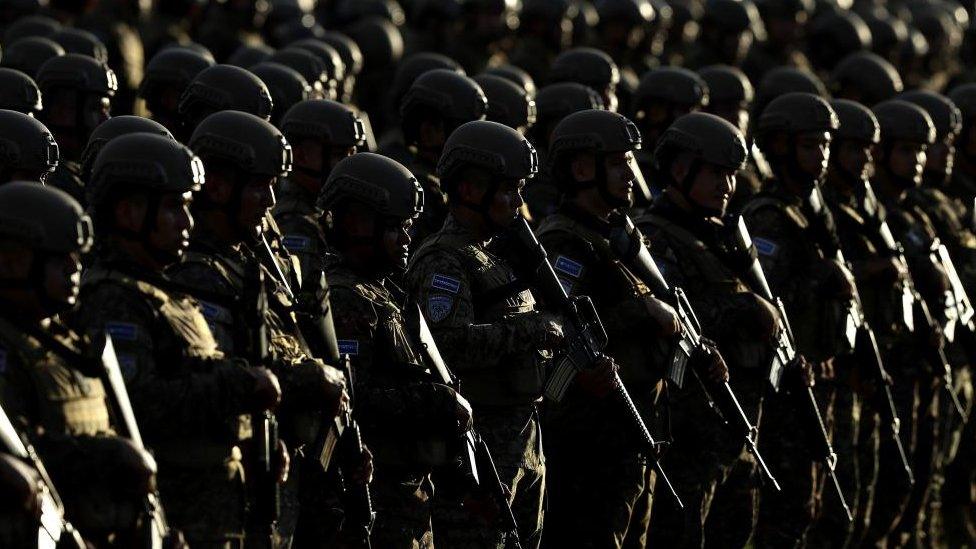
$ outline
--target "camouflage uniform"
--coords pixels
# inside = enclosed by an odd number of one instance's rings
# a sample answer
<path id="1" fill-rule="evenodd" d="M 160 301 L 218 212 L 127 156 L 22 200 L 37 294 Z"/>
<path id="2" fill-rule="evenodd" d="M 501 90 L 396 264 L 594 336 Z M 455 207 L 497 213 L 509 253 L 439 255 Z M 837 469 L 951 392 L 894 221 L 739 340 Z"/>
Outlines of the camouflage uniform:
<path id="1" fill-rule="evenodd" d="M 685 289 L 702 326 L 703 334 L 715 340 L 730 368 L 730 382 L 752 424 L 759 424 L 771 342 L 750 329 L 742 320 L 755 311 L 759 303 L 737 272 L 733 258 L 724 248 L 724 227 L 706 219 L 695 219 L 676 205 L 666 193 L 637 223 L 650 240 L 657 264 L 670 284 Z M 680 463 L 695 462 L 693 487 L 702 503 L 700 507 L 694 504 L 685 512 L 686 522 L 682 544 L 701 548 L 705 544 L 720 547 L 743 547 L 749 538 L 755 525 L 758 492 L 756 462 L 745 449 L 741 437 L 732 437 L 716 420 L 708 421 L 710 412 L 697 386 L 688 379 L 685 389 L 671 391 L 672 410 L 672 428 L 677 436 L 668 456 L 669 471 L 681 471 Z M 708 540 L 703 530 L 713 496 L 722 491 L 740 496 L 735 505 L 743 508 L 742 520 L 730 521 L 727 508 L 711 509 L 719 515 L 712 517 L 714 539 Z M 689 523 L 694 514 L 700 508 L 699 524 Z M 736 476 L 732 475 L 732 468 L 741 469 Z"/>
<path id="2" fill-rule="evenodd" d="M 474 411 L 475 427 L 484 439 L 494 458 L 500 478 L 510 491 L 510 499 L 525 548 L 538 548 L 542 530 L 545 465 L 540 436 L 537 404 L 541 399 L 545 367 L 551 357 L 541 351 L 538 337 L 544 316 L 537 312 L 531 292 L 508 286 L 515 276 L 510 265 L 449 215 L 442 229 L 427 239 L 413 255 L 405 278 L 406 284 L 424 309 L 433 333 L 447 361 L 453 368 Z M 490 528 L 471 528 L 473 517 L 455 501 L 437 501 L 434 512 L 434 527 L 438 539 L 448 547 L 502 547 L 502 533 Z"/>
<path id="3" fill-rule="evenodd" d="M 272 212 L 282 234 L 281 242 L 290 254 L 298 260 L 304 278 L 303 285 L 313 277 L 325 269 L 325 257 L 329 250 L 324 234 L 319 223 L 320 212 L 315 208 L 316 196 L 296 182 L 286 178 L 281 180 L 276 191 L 277 203 Z"/>
<path id="4" fill-rule="evenodd" d="M 621 547 L 631 527 L 637 536 L 647 532 L 652 506 L 638 504 L 641 497 L 649 498 L 654 491 L 654 472 L 648 470 L 642 451 L 635 443 L 628 428 L 622 425 L 619 404 L 612 398 L 596 399 L 578 389 L 571 389 L 561 402 L 546 404 L 544 420 L 549 495 L 545 547 Z M 620 366 L 620 375 L 647 423 L 653 422 L 657 402 L 663 391 L 663 367 L 669 356 L 669 342 L 653 335 L 657 327 L 644 301 L 653 299 L 646 286 L 615 258 L 608 241 L 610 225 L 568 203 L 544 220 L 537 231 L 540 242 L 549 253 L 555 269 L 570 296 L 586 295 L 592 298 L 610 339 L 606 351 Z"/>
<path id="5" fill-rule="evenodd" d="M 244 511 L 244 480 L 239 443 L 251 433 L 247 416 L 256 376 L 242 363 L 224 358 L 195 300 L 159 286 L 166 282 L 111 250 L 103 250 L 83 278 L 81 306 L 73 317 L 78 325 L 92 332 L 105 331 L 112 335 L 134 408 L 148 446 L 153 448 L 159 467 L 158 483 L 162 499 L 169 503 L 167 517 L 171 525 L 182 530 L 193 547 L 240 547 L 243 541 Z"/>

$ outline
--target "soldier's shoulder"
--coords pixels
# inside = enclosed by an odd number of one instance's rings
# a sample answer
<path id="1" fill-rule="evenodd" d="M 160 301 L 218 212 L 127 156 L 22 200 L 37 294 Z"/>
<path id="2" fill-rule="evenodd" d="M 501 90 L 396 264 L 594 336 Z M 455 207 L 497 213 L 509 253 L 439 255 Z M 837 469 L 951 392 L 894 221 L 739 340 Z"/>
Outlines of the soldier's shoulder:
<path id="1" fill-rule="evenodd" d="M 169 268 L 168 274 L 173 280 L 192 288 L 233 297 L 236 293 L 233 276 L 228 267 L 212 255 L 191 251 L 187 251 L 182 261 Z"/>

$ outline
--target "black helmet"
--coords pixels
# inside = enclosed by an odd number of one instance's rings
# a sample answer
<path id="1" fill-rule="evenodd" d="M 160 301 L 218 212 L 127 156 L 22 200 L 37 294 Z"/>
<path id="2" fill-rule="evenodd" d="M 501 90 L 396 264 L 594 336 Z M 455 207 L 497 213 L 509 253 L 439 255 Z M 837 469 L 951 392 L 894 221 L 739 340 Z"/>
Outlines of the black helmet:
<path id="1" fill-rule="evenodd" d="M 332 9 L 332 18 L 339 25 L 347 25 L 366 17 L 382 17 L 397 26 L 402 26 L 406 19 L 403 9 L 395 0 L 338 0 Z"/>
<path id="2" fill-rule="evenodd" d="M 568 152 L 589 151 L 600 153 L 626 152 L 641 149 L 641 135 L 635 124 L 623 115 L 603 110 L 592 109 L 574 113 L 567 116 L 558 123 L 552 133 L 548 152 L 551 161 Z"/>
<path id="3" fill-rule="evenodd" d="M 457 128 L 447 139 L 437 167 L 437 174 L 447 183 L 463 168 L 472 167 L 483 169 L 493 177 L 511 179 L 528 179 L 538 172 L 538 159 L 535 149 L 520 133 L 499 123 L 478 120 L 466 123 Z"/>
<path id="4" fill-rule="evenodd" d="M 420 52 L 406 57 L 398 66 L 392 84 L 391 94 L 394 107 L 398 109 L 404 97 L 412 85 L 420 76 L 429 71 L 439 69 L 445 69 L 461 75 L 465 75 L 464 71 L 458 63 L 448 56 L 432 52 Z"/>
<path id="5" fill-rule="evenodd" d="M 403 55 L 404 49 L 403 37 L 397 27 L 387 19 L 381 17 L 371 16 L 358 21 L 346 29 L 347 33 L 358 45 L 363 55 L 364 65 L 372 72 L 378 72 L 399 62 Z"/>
<path id="6" fill-rule="evenodd" d="M 115 73 L 105 64 L 85 55 L 77 54 L 68 54 L 50 59 L 42 65 L 37 74 L 36 81 L 43 94 L 53 89 L 60 88 L 72 89 L 80 92 L 112 97 L 118 89 L 118 83 Z"/>
<path id="7" fill-rule="evenodd" d="M 340 56 L 343 62 L 347 75 L 356 76 L 362 71 L 364 60 L 363 55 L 359 47 L 353 39 L 346 35 L 338 32 L 328 31 L 319 39 L 334 48 Z"/>
<path id="8" fill-rule="evenodd" d="M 449 70 L 437 69 L 423 74 L 413 83 L 401 102 L 400 111 L 405 130 L 410 129 L 415 123 L 414 119 L 425 111 L 431 111 L 441 116 L 450 123 L 447 131 L 469 121 L 482 119 L 486 114 L 488 105 L 486 96 L 478 84 L 470 78 Z"/>
<path id="9" fill-rule="evenodd" d="M 678 67 L 662 67 L 646 72 L 641 78 L 633 98 L 633 112 L 639 113 L 650 104 L 655 102 L 692 107 L 701 107 L 707 105 L 709 101 L 709 91 L 707 85 L 699 75 L 692 71 Z"/>
<path id="10" fill-rule="evenodd" d="M 296 143 L 303 139 L 310 139 L 326 142 L 333 147 L 362 147 L 366 137 L 364 126 L 356 111 L 338 102 L 327 100 L 306 100 L 296 104 L 285 113 L 280 123 L 281 131 L 290 142 Z"/>
<path id="11" fill-rule="evenodd" d="M 111 140 L 123 135 L 138 133 L 150 133 L 174 139 L 171 133 L 162 125 L 152 120 L 138 116 L 124 115 L 110 118 L 94 129 L 89 137 L 87 144 L 80 158 L 82 166 L 82 179 L 86 181 L 90 178 L 95 160 L 103 147 Z"/>
<path id="12" fill-rule="evenodd" d="M 200 122 L 190 139 L 188 145 L 206 163 L 216 159 L 230 163 L 248 174 L 275 177 L 285 176 L 290 172 L 292 163 L 291 147 L 278 129 L 260 117 L 238 111 L 223 111 L 212 114 Z"/>
<path id="13" fill-rule="evenodd" d="M 760 115 L 756 125 L 756 136 L 764 136 L 779 132 L 784 132 L 791 135 L 802 133 L 823 131 L 828 132 L 836 131 L 840 125 L 836 114 L 826 100 L 814 94 L 798 92 L 784 94 L 775 99 L 767 105 Z"/>
<path id="14" fill-rule="evenodd" d="M 706 0 L 702 17 L 702 24 L 716 27 L 728 34 L 734 34 L 749 31 L 759 40 L 765 39 L 765 27 L 754 4 L 748 0 Z"/>
<path id="15" fill-rule="evenodd" d="M 830 80 L 832 91 L 839 97 L 856 100 L 867 105 L 872 105 L 892 98 L 903 90 L 903 83 L 897 69 L 889 62 L 883 58 L 871 52 L 857 52 L 844 58 L 832 71 Z"/>
<path id="16" fill-rule="evenodd" d="M 92 242 L 92 228 L 90 220 L 76 200 L 64 191 L 29 181 L 13 181 L 0 187 L 0 238 L 11 239 L 25 244 L 34 250 L 56 254 L 65 254 L 77 252 L 87 252 Z"/>
<path id="17" fill-rule="evenodd" d="M 85 55 L 93 58 L 102 63 L 108 63 L 108 52 L 106 47 L 102 41 L 94 34 L 88 31 L 72 28 L 63 28 L 48 37 L 58 43 L 65 49 L 66 53 L 73 53 Z"/>
<path id="18" fill-rule="evenodd" d="M 181 93 L 187 88 L 192 80 L 202 71 L 214 65 L 213 61 L 200 53 L 188 48 L 169 48 L 159 52 L 151 58 L 147 65 L 144 77 L 139 89 L 139 96 L 149 101 L 154 98 L 162 87 L 171 86 Z"/>
<path id="19" fill-rule="evenodd" d="M 582 84 L 570 82 L 551 84 L 542 88 L 536 96 L 537 122 L 557 121 L 575 112 L 591 109 L 603 109 L 604 105 L 600 96 L 596 91 Z"/>
<path id="20" fill-rule="evenodd" d="M 62 29 L 61 23 L 50 17 L 39 15 L 30 15 L 22 17 L 10 24 L 6 29 L 3 36 L 3 44 L 8 45 L 20 39 L 28 37 L 47 37 Z"/>
<path id="21" fill-rule="evenodd" d="M 817 45 L 809 49 L 811 60 L 819 68 L 827 70 L 833 69 L 837 63 L 849 54 L 864 50 L 869 50 L 871 46 L 871 33 L 866 23 L 856 14 L 852 12 L 827 11 L 814 19 L 809 27 L 809 43 Z"/>
<path id="22" fill-rule="evenodd" d="M 227 64 L 233 65 L 246 69 L 268 60 L 269 57 L 275 53 L 275 49 L 264 44 L 241 44 L 231 55 L 227 60 Z M 212 65 L 212 63 L 206 66 Z"/>
<path id="23" fill-rule="evenodd" d="M 156 54 L 173 49 L 182 50 L 189 50 L 202 56 L 208 60 L 211 65 L 216 63 L 216 59 L 210 49 L 200 43 L 191 41 L 179 43 L 173 42 L 162 47 Z"/>
<path id="24" fill-rule="evenodd" d="M 596 0 L 594 4 L 600 19 L 601 24 L 611 21 L 621 21 L 629 24 L 633 26 L 641 26 L 649 24 L 655 20 L 656 14 L 653 6 L 649 0 Z"/>
<path id="25" fill-rule="evenodd" d="M 537 91 L 535 82 L 529 73 L 519 67 L 509 64 L 502 65 L 485 69 L 482 74 L 496 76 L 503 78 L 512 82 L 524 90 L 530 97 L 534 97 Z"/>
<path id="26" fill-rule="evenodd" d="M 49 38 L 39 37 L 24 37 L 5 47 L 0 65 L 21 71 L 33 78 L 43 64 L 51 58 L 64 55 L 65 51 L 63 47 Z"/>
<path id="27" fill-rule="evenodd" d="M 316 55 L 325 66 L 325 70 L 336 82 L 340 82 L 344 80 L 346 75 L 346 67 L 342 57 L 338 51 L 334 47 L 322 40 L 315 38 L 305 38 L 289 43 L 287 48 L 297 48 L 302 49 Z"/>
<path id="28" fill-rule="evenodd" d="M 744 165 L 748 155 L 748 150 L 742 133 L 734 126 L 720 117 L 705 113 L 689 113 L 678 118 L 660 137 L 654 153 L 655 169 L 659 171 L 667 170 L 667 165 L 677 153 L 690 152 L 699 161 L 739 171 Z"/>
<path id="29" fill-rule="evenodd" d="M 521 87 L 506 79 L 497 76 L 487 75 L 480 75 L 473 78 L 485 93 L 488 103 L 486 120 L 494 121 L 524 132 L 536 122 L 536 106 L 534 100 Z"/>
<path id="30" fill-rule="evenodd" d="M 270 115 L 273 106 L 270 93 L 265 85 L 258 77 L 246 70 L 235 66 L 219 64 L 205 69 L 198 73 L 184 91 L 179 102 L 179 112 L 191 120 L 191 125 L 211 113 L 224 110 L 236 110 L 249 113 L 267 119 Z"/>
<path id="31" fill-rule="evenodd" d="M 423 189 L 411 172 L 399 163 L 387 157 L 367 152 L 363 152 L 347 157 L 336 164 L 319 194 L 316 205 L 322 212 L 329 212 L 340 206 L 347 200 L 353 200 L 370 205 L 380 216 L 404 219 L 419 215 L 423 209 Z"/>
<path id="32" fill-rule="evenodd" d="M 893 16 L 884 8 L 867 9 L 860 15 L 869 28 L 872 36 L 872 51 L 877 54 L 887 59 L 895 59 L 902 46 L 909 39 L 909 29 L 905 22 Z"/>
<path id="33" fill-rule="evenodd" d="M 943 139 L 950 135 L 958 135 L 962 128 L 962 113 L 952 100 L 945 96 L 937 93 L 925 90 L 915 90 L 899 94 L 898 99 L 912 103 L 924 109 L 930 115 L 936 130 L 936 139 Z"/>
<path id="34" fill-rule="evenodd" d="M 147 133 L 134 133 L 109 141 L 98 154 L 94 163 L 92 179 L 85 187 L 87 202 L 97 218 L 103 201 L 111 197 L 117 186 L 122 185 L 131 188 L 160 193 L 198 191 L 204 183 L 204 171 L 202 162 L 185 146 L 170 138 Z"/>
<path id="35" fill-rule="evenodd" d="M 709 104 L 737 104 L 745 107 L 753 102 L 755 95 L 754 87 L 748 77 L 738 68 L 727 65 L 711 65 L 698 70 L 698 74 L 708 87 Z"/>
<path id="36" fill-rule="evenodd" d="M 963 84 L 953 88 L 949 94 L 949 97 L 960 110 L 965 123 L 976 116 L 976 83 L 970 84 Z"/>
<path id="37" fill-rule="evenodd" d="M 40 91 L 34 80 L 19 70 L 7 68 L 0 68 L 0 109 L 11 110 L 36 115 L 42 108 L 42 99 Z"/>
<path id="38" fill-rule="evenodd" d="M 300 73 L 284 65 L 273 62 L 263 62 L 249 68 L 249 70 L 263 81 L 271 94 L 273 107 L 271 115 L 271 122 L 277 124 L 290 107 L 299 102 L 307 99 L 311 96 L 312 88 Z"/>
<path id="39" fill-rule="evenodd" d="M 22 113 L 10 110 L 0 110 L 0 171 L 8 177 L 15 172 L 27 172 L 34 178 L 41 180 L 56 169 L 59 159 L 58 147 L 52 134 L 44 124 L 32 117 Z"/>
<path id="40" fill-rule="evenodd" d="M 550 83 L 573 82 L 586 85 L 600 93 L 605 89 L 614 87 L 620 82 L 620 75 L 618 67 L 611 57 L 603 51 L 592 48 L 581 47 L 571 49 L 562 53 L 553 61 L 549 74 Z"/>
<path id="41" fill-rule="evenodd" d="M 318 56 L 301 48 L 293 47 L 288 47 L 275 52 L 267 61 L 281 64 L 299 72 L 313 90 L 316 95 L 328 98 L 334 97 L 336 86 L 334 75 L 328 73 L 325 65 Z"/>
<path id="42" fill-rule="evenodd" d="M 839 139 L 876 144 L 880 142 L 880 124 L 872 111 L 860 103 L 844 99 L 837 99 L 829 102 L 837 115 L 839 122 L 839 126 L 834 135 Z"/>
<path id="43" fill-rule="evenodd" d="M 913 143 L 929 145 L 935 142 L 936 130 L 931 118 L 925 110 L 918 106 L 909 102 L 896 99 L 882 102 L 874 107 L 873 111 L 879 122 L 882 141 L 890 143 L 897 141 L 905 141 Z"/>
<path id="44" fill-rule="evenodd" d="M 788 93 L 807 93 L 824 97 L 828 96 L 826 88 L 822 81 L 815 75 L 807 71 L 791 67 L 780 66 L 768 71 L 761 81 L 756 92 L 756 97 L 753 107 L 753 119 L 760 115 L 767 105 L 777 98 Z"/>

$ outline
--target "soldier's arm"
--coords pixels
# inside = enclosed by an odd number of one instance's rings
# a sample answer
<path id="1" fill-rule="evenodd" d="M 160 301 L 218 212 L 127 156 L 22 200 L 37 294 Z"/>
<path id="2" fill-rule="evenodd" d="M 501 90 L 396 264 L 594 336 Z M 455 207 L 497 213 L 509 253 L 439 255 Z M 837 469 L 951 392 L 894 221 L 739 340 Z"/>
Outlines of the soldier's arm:
<path id="1" fill-rule="evenodd" d="M 197 289 L 212 295 L 225 296 L 228 300 L 233 299 L 235 293 L 226 280 L 208 264 L 194 260 L 186 260 L 173 265 L 167 273 L 173 280 L 189 288 Z M 218 345 L 218 348 L 228 356 L 236 356 L 234 330 L 234 313 L 228 308 L 227 303 L 218 303 L 212 299 L 207 299 L 200 296 L 195 296 L 200 304 L 203 313 Z"/>
<path id="2" fill-rule="evenodd" d="M 104 284 L 83 296 L 76 318 L 78 328 L 89 333 L 107 332 L 111 334 L 136 415 L 141 425 L 156 436 L 184 436 L 195 433 L 206 434 L 225 433 L 227 424 L 233 417 L 250 411 L 256 376 L 243 362 L 225 359 L 215 350 L 214 358 L 204 359 L 186 357 L 182 349 L 166 347 L 154 339 L 156 323 L 165 322 L 153 308 L 153 304 L 131 290 Z"/>
<path id="3" fill-rule="evenodd" d="M 748 227 L 767 281 L 774 295 L 780 296 L 790 293 L 789 283 L 792 276 L 792 265 L 795 260 L 795 252 L 786 240 L 786 235 L 790 233 L 788 224 L 782 213 L 771 207 L 764 207 L 745 215 Z"/>

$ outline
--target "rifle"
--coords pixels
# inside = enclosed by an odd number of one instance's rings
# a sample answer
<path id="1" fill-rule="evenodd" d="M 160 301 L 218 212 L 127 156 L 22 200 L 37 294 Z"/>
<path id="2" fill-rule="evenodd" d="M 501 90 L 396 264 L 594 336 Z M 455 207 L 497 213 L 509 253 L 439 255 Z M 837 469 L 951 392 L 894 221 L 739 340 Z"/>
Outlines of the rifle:
<path id="1" fill-rule="evenodd" d="M 813 452 L 825 466 L 831 479 L 837 499 L 848 517 L 849 522 L 853 522 L 854 518 L 842 490 L 836 474 L 837 456 L 833 449 L 812 388 L 802 382 L 801 373 L 796 371 L 796 375 L 786 377 L 793 380 L 794 390 L 799 397 L 797 409 L 807 426 L 806 432 L 813 447 Z M 796 352 L 795 339 L 782 300 L 772 294 L 759 260 L 755 257 L 749 270 L 753 290 L 769 301 L 775 303 L 780 314 L 781 326 L 779 341 L 785 340 L 786 349 L 792 350 L 793 358 L 788 362 L 783 364 L 784 368 L 789 364 L 794 370 L 800 367 L 798 362 L 799 356 Z M 735 244 L 742 251 L 748 251 L 753 249 L 751 238 L 743 217 L 739 216 L 736 223 Z M 778 351 L 774 363 L 780 355 Z"/>
<path id="2" fill-rule="evenodd" d="M 17 432 L 0 403 L 0 449 L 30 466 L 37 474 L 41 481 L 40 490 L 40 514 L 35 548 L 40 549 L 83 549 L 87 546 L 78 532 L 65 518 L 65 508 L 42 462 L 31 444 Z"/>
<path id="3" fill-rule="evenodd" d="M 137 421 L 135 417 L 110 335 L 105 333 L 92 343 L 95 349 L 101 348 L 100 358 L 102 367 L 100 372 L 103 383 L 108 390 L 108 401 L 115 415 L 119 420 L 118 427 L 121 435 L 129 439 L 139 449 L 146 450 Z M 138 546 L 147 549 L 162 548 L 166 542 L 175 540 L 179 534 L 170 530 L 158 493 L 154 492 L 147 495 L 145 502 L 145 515 L 149 519 L 143 521 L 137 534 Z"/>
<path id="4" fill-rule="evenodd" d="M 275 532 L 280 512 L 280 489 L 276 473 L 276 459 L 279 443 L 277 420 L 271 410 L 261 410 L 251 413 L 252 430 L 253 482 L 255 493 L 255 504 L 253 518 L 259 529 L 259 535 L 274 547 Z M 265 320 L 268 306 L 265 284 L 264 273 L 259 262 L 255 260 L 245 262 L 242 300 L 245 310 L 245 321 L 249 336 L 247 357 L 253 368 L 268 364 L 269 356 L 269 337 Z"/>
<path id="5" fill-rule="evenodd" d="M 644 243 L 642 236 L 629 216 L 623 214 L 612 219 L 613 227 L 609 239 L 611 249 L 630 271 L 649 287 L 657 296 L 666 298 L 677 311 L 682 328 L 682 335 L 677 343 L 669 377 L 678 387 L 682 387 L 684 366 L 691 359 L 692 370 L 711 408 L 715 410 L 721 420 L 738 434 L 744 435 L 746 448 L 756 459 L 762 473 L 772 484 L 776 491 L 780 491 L 780 486 L 763 459 L 757 446 L 758 428 L 751 423 L 728 382 L 715 383 L 703 370 L 704 365 L 702 361 L 692 359 L 694 353 L 710 353 L 703 343 L 700 323 L 684 291 L 680 288 L 669 286 Z"/>
<path id="6" fill-rule="evenodd" d="M 511 233 L 513 243 L 521 246 L 530 262 L 524 265 L 529 281 L 539 292 L 545 302 L 556 308 L 567 322 L 563 329 L 568 349 L 557 362 L 546 384 L 545 395 L 553 401 L 560 401 L 579 371 L 594 368 L 608 342 L 606 333 L 598 314 L 591 300 L 585 296 L 570 298 L 567 294 L 548 259 L 547 252 L 539 242 L 524 218 L 520 216 L 513 224 Z M 613 394 L 622 405 L 625 416 L 640 438 L 643 452 L 653 463 L 655 469 L 680 509 L 683 504 L 656 456 L 660 444 L 652 436 L 619 375 L 615 372 L 613 382 Z"/>
<path id="7" fill-rule="evenodd" d="M 506 533 L 507 547 L 521 549 L 518 525 L 506 494 L 506 489 L 499 476 L 488 446 L 475 430 L 471 429 L 462 436 L 462 450 L 460 454 L 462 466 L 465 476 L 474 485 L 484 491 L 500 512 L 502 525 Z M 451 387 L 460 394 L 458 380 L 448 368 L 440 353 L 419 306 L 415 304 L 409 312 L 416 316 L 417 336 L 420 348 L 442 383 Z"/>

